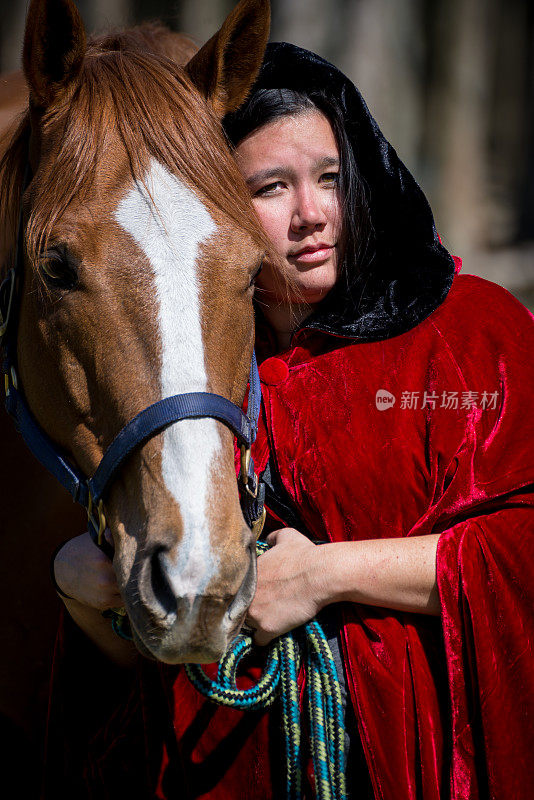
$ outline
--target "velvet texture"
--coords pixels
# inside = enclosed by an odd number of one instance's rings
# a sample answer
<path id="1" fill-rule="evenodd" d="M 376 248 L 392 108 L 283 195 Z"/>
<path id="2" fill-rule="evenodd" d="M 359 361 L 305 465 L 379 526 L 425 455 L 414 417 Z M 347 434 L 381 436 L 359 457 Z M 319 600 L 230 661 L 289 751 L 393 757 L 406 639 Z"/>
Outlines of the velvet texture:
<path id="1" fill-rule="evenodd" d="M 526 800 L 534 797 L 534 679 L 534 606 L 532 410 L 534 328 L 531 315 L 506 291 L 482 279 L 454 274 L 453 260 L 440 244 L 425 197 L 375 125 L 359 93 L 337 70 L 313 55 L 286 44 L 270 46 L 260 83 L 277 86 L 326 85 L 342 97 L 360 168 L 371 191 L 371 211 L 378 242 L 377 256 L 365 280 L 357 277 L 348 294 L 335 288 L 294 337 L 289 351 L 277 357 L 267 331 L 259 329 L 264 410 L 253 459 L 261 471 L 270 458 L 278 471 L 285 497 L 313 538 L 340 541 L 441 533 L 436 571 L 442 607 L 441 619 L 346 603 L 343 607 L 342 636 L 351 700 L 375 797 L 384 800 L 472 800 L 483 798 Z M 92 663 L 89 647 L 75 652 L 67 646 L 57 663 L 51 709 L 51 749 L 58 753 L 57 730 L 68 736 L 59 760 L 51 755 L 46 797 L 62 797 L 62 782 L 69 786 L 68 797 L 117 797 L 117 787 L 136 785 L 135 797 L 225 800 L 269 800 L 283 796 L 281 725 L 277 713 L 246 715 L 205 702 L 186 680 L 183 670 L 144 663 L 133 680 L 130 696 L 103 702 L 94 671 L 104 672 L 101 662 Z M 377 405 L 377 393 L 396 397 L 394 405 Z M 272 514 L 269 527 L 280 527 L 280 516 Z M 84 704 L 74 704 L 83 685 Z M 89 726 L 84 716 L 86 706 L 92 709 Z"/>
<path id="2" fill-rule="evenodd" d="M 259 465 L 274 457 L 285 489 L 314 538 L 336 541 L 441 533 L 437 561 L 437 575 L 442 608 L 441 620 L 353 604 L 345 606 L 344 642 L 352 698 L 376 796 L 390 800 L 422 798 L 530 798 L 534 796 L 534 683 L 532 676 L 534 650 L 533 461 L 531 451 L 534 423 L 531 411 L 534 384 L 532 315 L 504 290 L 480 278 L 458 275 L 446 300 L 425 321 L 400 336 L 377 343 L 343 343 L 305 330 L 296 336 L 290 353 L 264 361 L 260 368 L 267 419 L 254 457 Z M 395 404 L 380 411 L 375 398 L 381 389 L 395 396 Z M 458 397 L 458 408 L 446 407 L 450 397 Z M 418 408 L 408 408 L 407 398 L 417 399 Z M 286 377 L 278 361 L 288 366 Z"/>

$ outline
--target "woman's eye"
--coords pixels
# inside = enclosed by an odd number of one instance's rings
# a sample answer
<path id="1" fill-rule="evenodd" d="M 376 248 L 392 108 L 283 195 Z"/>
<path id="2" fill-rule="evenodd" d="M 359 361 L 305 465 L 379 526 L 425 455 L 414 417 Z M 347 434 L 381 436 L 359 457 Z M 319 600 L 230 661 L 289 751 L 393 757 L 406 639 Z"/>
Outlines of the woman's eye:
<path id="1" fill-rule="evenodd" d="M 260 188 L 254 194 L 255 197 L 262 196 L 267 196 L 275 193 L 278 189 L 282 187 L 283 185 L 281 181 L 276 181 Z"/>
<path id="2" fill-rule="evenodd" d="M 339 173 L 324 173 L 320 179 L 321 183 L 325 184 L 329 186 L 334 186 L 338 184 L 339 178 Z"/>
<path id="3" fill-rule="evenodd" d="M 44 280 L 50 288 L 69 290 L 74 288 L 78 281 L 78 270 L 76 266 L 63 250 L 52 250 L 42 255 L 39 261 L 39 270 Z"/>

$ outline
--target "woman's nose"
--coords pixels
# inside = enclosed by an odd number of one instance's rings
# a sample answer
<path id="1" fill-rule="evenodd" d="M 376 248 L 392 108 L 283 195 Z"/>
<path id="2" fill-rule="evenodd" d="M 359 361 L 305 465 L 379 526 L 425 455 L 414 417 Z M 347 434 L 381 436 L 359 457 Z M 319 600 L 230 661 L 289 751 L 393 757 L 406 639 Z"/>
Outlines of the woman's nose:
<path id="1" fill-rule="evenodd" d="M 296 194 L 296 201 L 291 222 L 291 227 L 294 232 L 298 232 L 308 228 L 313 228 L 326 225 L 327 217 L 322 202 L 313 191 L 305 190 Z"/>

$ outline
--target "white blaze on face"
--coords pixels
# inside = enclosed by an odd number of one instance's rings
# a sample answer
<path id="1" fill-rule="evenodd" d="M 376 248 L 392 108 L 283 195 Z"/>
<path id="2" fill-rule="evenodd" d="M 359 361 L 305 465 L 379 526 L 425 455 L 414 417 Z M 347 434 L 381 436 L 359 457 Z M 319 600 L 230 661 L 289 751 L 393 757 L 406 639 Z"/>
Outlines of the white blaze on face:
<path id="1" fill-rule="evenodd" d="M 159 326 L 162 347 L 161 386 L 162 398 L 182 393 L 208 391 L 201 326 L 200 287 L 197 272 L 198 247 L 216 231 L 216 226 L 204 205 L 188 187 L 153 159 L 145 179 L 146 187 L 138 183 L 121 201 L 115 215 L 118 222 L 135 240 L 151 264 L 156 288 Z M 209 475 L 221 443 L 215 420 L 210 419 L 178 421 L 165 430 L 163 436 L 162 469 L 163 479 L 170 493 L 179 505 L 184 533 L 176 563 L 168 563 L 170 578 L 177 596 L 192 596 L 202 593 L 216 569 L 217 560 L 211 550 L 208 520 Z"/>

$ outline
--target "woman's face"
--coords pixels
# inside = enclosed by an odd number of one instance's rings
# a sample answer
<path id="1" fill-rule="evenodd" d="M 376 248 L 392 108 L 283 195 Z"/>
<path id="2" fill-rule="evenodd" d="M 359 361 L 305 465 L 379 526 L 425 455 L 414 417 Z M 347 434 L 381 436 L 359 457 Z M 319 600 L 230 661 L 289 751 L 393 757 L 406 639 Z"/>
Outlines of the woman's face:
<path id="1" fill-rule="evenodd" d="M 276 271 L 282 271 L 289 284 L 289 297 L 293 303 L 304 302 L 313 305 L 319 302 L 335 284 L 337 276 L 339 243 L 342 218 L 338 184 L 339 176 L 339 151 L 330 122 L 321 111 L 310 110 L 297 115 L 279 118 L 254 131 L 241 141 L 236 152 L 238 165 L 251 191 L 254 206 L 279 258 L 278 263 L 266 261 L 256 282 L 266 293 L 265 300 L 284 301 L 289 299 L 285 281 L 276 280 Z"/>

